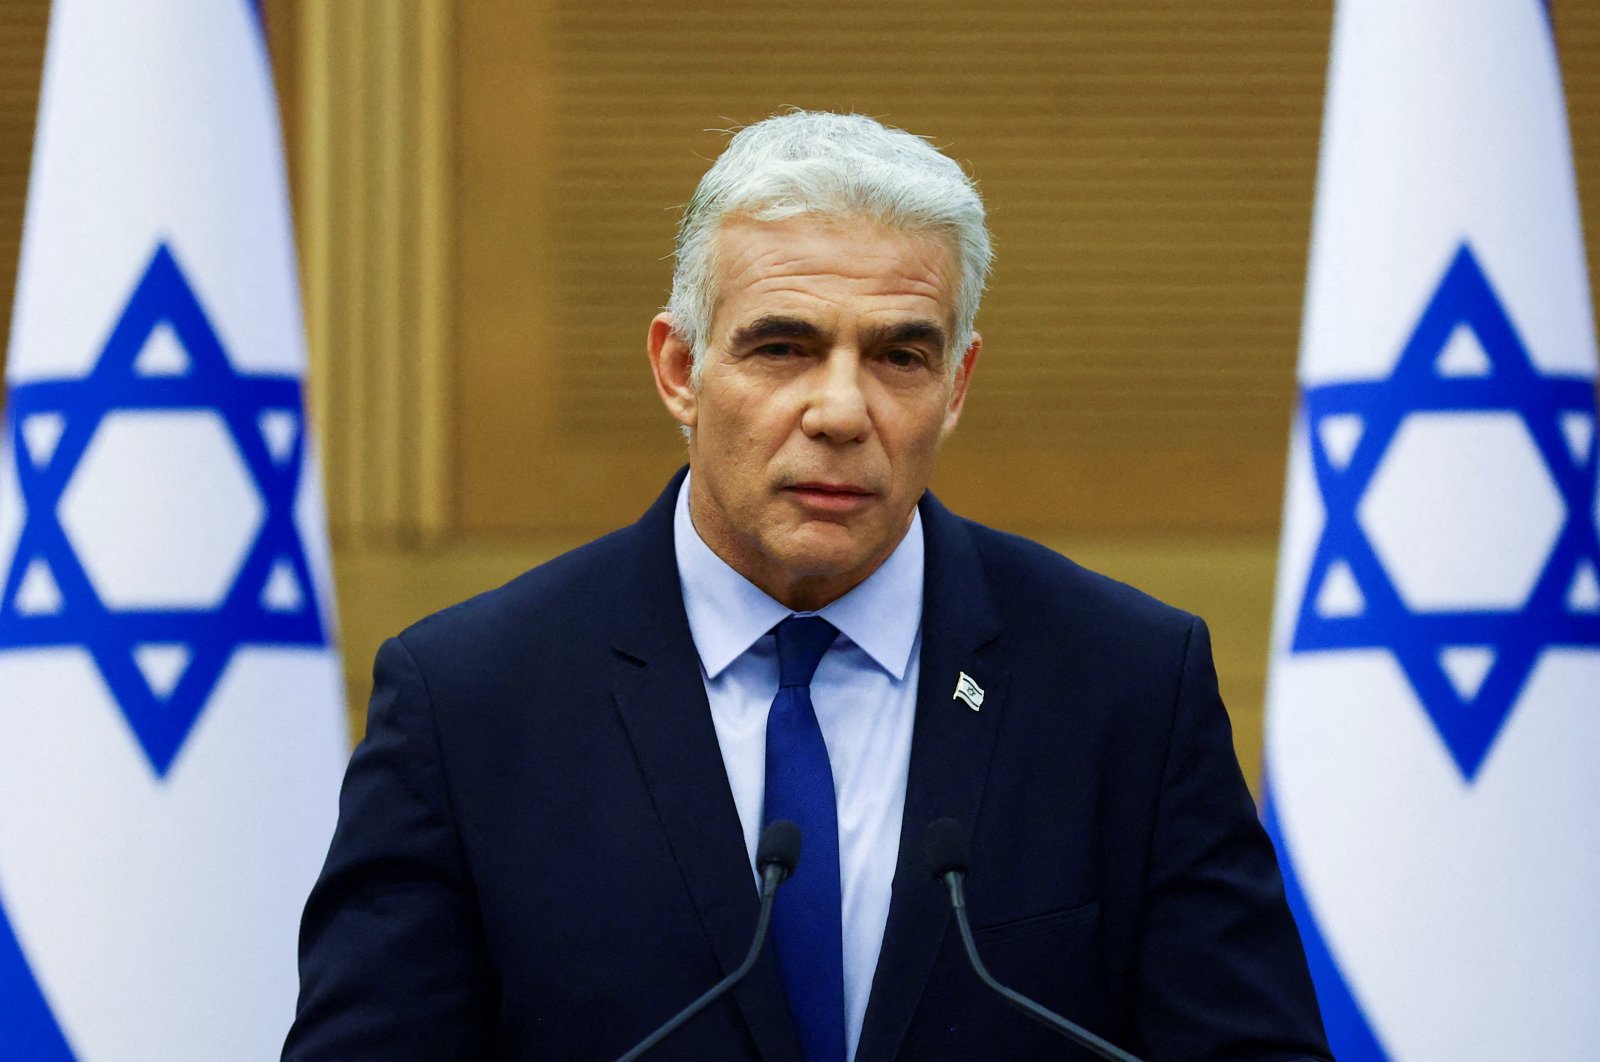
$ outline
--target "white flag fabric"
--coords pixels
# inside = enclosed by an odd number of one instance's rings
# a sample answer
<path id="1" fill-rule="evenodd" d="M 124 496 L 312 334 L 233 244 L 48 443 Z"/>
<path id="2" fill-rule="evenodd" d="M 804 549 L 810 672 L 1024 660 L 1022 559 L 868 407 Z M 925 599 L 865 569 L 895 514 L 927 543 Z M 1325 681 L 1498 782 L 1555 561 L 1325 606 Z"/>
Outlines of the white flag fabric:
<path id="1" fill-rule="evenodd" d="M 1337 1057 L 1347 1060 L 1591 1059 L 1600 1041 L 1600 548 L 1597 544 L 1595 337 L 1559 68 L 1548 12 L 1537 0 L 1338 0 L 1335 20 L 1299 369 L 1301 399 L 1292 435 L 1268 694 L 1267 811 Z"/>
<path id="2" fill-rule="evenodd" d="M 163 0 L 135 5 L 56 0 L 52 9 L 8 358 L 0 457 L 0 1057 L 35 1059 L 275 1059 L 294 1011 L 297 919 L 332 832 L 339 778 L 348 752 L 321 487 L 300 391 L 306 358 L 278 119 L 263 29 L 249 0 Z"/>

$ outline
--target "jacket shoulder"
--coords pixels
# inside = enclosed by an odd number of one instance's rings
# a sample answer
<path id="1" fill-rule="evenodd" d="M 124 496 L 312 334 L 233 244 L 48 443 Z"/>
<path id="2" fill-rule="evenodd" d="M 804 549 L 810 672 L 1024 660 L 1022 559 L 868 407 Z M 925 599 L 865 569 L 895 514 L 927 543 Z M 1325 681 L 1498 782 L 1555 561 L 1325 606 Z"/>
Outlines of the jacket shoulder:
<path id="1" fill-rule="evenodd" d="M 997 604 L 1004 611 L 1029 617 L 1032 623 L 1064 622 L 1074 627 L 1112 622 L 1124 637 L 1130 630 L 1158 637 L 1180 632 L 1187 634 L 1197 618 L 1193 614 L 1166 603 L 1126 583 L 1090 569 L 1033 540 L 967 520 L 962 520 L 979 556 Z"/>
<path id="2" fill-rule="evenodd" d="M 530 646 L 569 639 L 591 631 L 603 635 L 617 584 L 640 547 L 634 528 L 624 528 L 568 551 L 521 574 L 500 586 L 480 593 L 418 620 L 401 631 L 398 637 L 415 656 L 464 662 L 502 658 L 505 653 L 526 653 Z"/>

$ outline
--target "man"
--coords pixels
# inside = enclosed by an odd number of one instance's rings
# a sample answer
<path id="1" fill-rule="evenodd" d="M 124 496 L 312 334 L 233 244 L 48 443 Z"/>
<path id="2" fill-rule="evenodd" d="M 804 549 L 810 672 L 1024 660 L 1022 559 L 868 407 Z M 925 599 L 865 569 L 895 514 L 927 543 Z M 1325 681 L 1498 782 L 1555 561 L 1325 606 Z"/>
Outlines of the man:
<path id="1" fill-rule="evenodd" d="M 973 976 L 921 851 L 928 822 L 953 816 L 971 837 L 970 907 L 981 951 L 1000 980 L 1151 1060 L 1325 1058 L 1312 991 L 1270 852 L 1234 758 L 1203 624 L 1032 544 L 954 517 L 925 492 L 941 441 L 957 424 L 982 344 L 973 324 L 990 254 L 981 201 L 960 168 L 915 137 L 857 116 L 791 112 L 743 130 L 703 179 L 682 220 L 670 309 L 651 322 L 647 344 L 657 390 L 688 438 L 689 466 L 639 522 L 409 629 L 380 650 L 367 736 L 352 758 L 330 857 L 305 912 L 300 1010 L 284 1053 L 288 1059 L 614 1058 L 739 963 L 756 923 L 754 844 L 764 822 L 791 817 L 802 826 L 801 866 L 779 893 L 771 945 L 747 982 L 663 1043 L 658 1056 L 689 1059 L 1025 1059 L 1082 1056 L 996 999 Z"/>

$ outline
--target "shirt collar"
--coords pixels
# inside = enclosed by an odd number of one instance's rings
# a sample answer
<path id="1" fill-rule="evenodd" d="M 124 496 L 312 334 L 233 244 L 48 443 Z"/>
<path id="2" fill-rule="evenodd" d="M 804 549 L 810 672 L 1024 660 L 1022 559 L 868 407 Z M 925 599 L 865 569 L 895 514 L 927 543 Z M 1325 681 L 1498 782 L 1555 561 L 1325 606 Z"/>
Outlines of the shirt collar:
<path id="1" fill-rule="evenodd" d="M 674 520 L 674 546 L 689 628 L 706 675 L 713 679 L 793 611 L 763 592 L 714 553 L 699 536 L 689 513 L 690 477 L 685 477 L 678 494 Z M 924 543 L 920 513 L 914 510 L 910 529 L 889 557 L 864 582 L 817 612 L 898 681 L 904 677 L 920 625 L 924 577 Z"/>

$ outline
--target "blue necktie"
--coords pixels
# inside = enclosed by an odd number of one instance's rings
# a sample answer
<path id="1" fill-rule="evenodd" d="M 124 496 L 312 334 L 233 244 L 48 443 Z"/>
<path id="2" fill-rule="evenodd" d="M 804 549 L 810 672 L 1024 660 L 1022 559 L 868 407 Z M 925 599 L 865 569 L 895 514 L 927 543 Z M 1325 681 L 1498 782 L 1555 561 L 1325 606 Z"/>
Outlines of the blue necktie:
<path id="1" fill-rule="evenodd" d="M 838 632 L 828 621 L 814 616 L 788 618 L 775 627 L 779 664 L 779 688 L 767 719 L 764 823 L 788 818 L 799 826 L 802 837 L 801 857 L 795 874 L 776 896 L 771 930 L 782 981 L 807 1062 L 842 1062 L 846 1058 L 843 975 L 840 865 L 837 814 L 831 766 L 810 695 L 810 679 Z"/>

